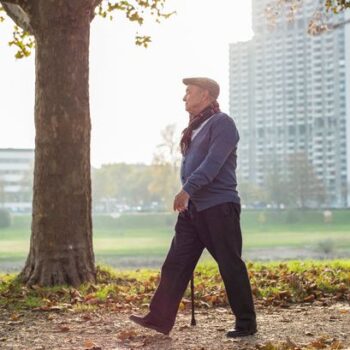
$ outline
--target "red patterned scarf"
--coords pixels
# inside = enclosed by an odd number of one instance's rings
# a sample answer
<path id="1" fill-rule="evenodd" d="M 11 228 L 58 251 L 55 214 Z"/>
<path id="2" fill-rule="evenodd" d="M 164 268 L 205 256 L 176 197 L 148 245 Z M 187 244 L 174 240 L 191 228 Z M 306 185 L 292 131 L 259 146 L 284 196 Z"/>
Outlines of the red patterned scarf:
<path id="1" fill-rule="evenodd" d="M 185 154 L 189 147 L 190 146 L 192 134 L 193 130 L 197 129 L 204 121 L 208 119 L 213 115 L 220 112 L 220 108 L 218 102 L 214 101 L 197 115 L 192 117 L 190 116 L 188 127 L 184 129 L 182 133 L 182 137 L 180 143 L 180 147 L 182 155 L 186 155 Z"/>

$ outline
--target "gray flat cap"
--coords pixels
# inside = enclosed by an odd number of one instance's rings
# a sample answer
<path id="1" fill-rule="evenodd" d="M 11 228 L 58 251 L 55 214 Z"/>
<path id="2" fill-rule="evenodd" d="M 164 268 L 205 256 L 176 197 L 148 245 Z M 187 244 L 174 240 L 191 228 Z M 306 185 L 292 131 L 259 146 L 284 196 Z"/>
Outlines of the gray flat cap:
<path id="1" fill-rule="evenodd" d="M 187 78 L 183 79 L 183 83 L 186 85 L 195 85 L 200 87 L 208 91 L 211 96 L 215 99 L 217 99 L 219 95 L 220 91 L 220 87 L 218 83 L 212 79 L 204 77 L 194 77 L 192 78 Z"/>

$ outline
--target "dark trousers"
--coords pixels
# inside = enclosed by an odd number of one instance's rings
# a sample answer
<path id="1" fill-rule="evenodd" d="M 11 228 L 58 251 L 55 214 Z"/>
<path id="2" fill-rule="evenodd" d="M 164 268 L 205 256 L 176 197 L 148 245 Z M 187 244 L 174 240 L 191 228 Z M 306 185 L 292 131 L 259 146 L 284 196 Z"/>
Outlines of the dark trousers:
<path id="1" fill-rule="evenodd" d="M 218 264 L 232 311 L 236 318 L 236 327 L 245 329 L 256 328 L 256 318 L 250 284 L 245 263 L 241 260 L 242 244 L 242 238 L 240 224 L 240 205 L 235 203 L 224 203 L 198 212 L 190 201 L 188 210 L 179 214 L 175 229 L 175 234 L 169 251 L 161 270 L 161 276 L 159 285 L 151 301 L 149 317 L 159 324 L 166 328 L 171 329 L 174 324 L 179 305 L 197 263 L 204 248 L 208 250 Z"/>

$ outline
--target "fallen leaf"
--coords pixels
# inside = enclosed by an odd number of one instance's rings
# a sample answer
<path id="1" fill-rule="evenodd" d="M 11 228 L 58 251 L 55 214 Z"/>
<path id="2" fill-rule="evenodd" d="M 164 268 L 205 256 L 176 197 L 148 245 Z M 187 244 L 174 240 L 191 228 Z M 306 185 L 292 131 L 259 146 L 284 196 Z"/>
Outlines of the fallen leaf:
<path id="1" fill-rule="evenodd" d="M 88 299 L 86 302 L 87 304 L 94 305 L 99 303 L 99 300 L 96 298 L 90 298 L 92 299 Z"/>
<path id="2" fill-rule="evenodd" d="M 94 299 L 95 298 L 95 294 L 89 293 L 91 294 L 87 294 L 84 298 L 85 301 L 87 301 L 91 299 Z"/>
<path id="3" fill-rule="evenodd" d="M 327 347 L 327 346 L 324 341 L 323 339 L 320 339 L 313 341 L 310 345 L 315 348 L 318 349 L 323 349 Z"/>
<path id="4" fill-rule="evenodd" d="M 181 302 L 180 302 L 179 306 L 179 310 L 183 311 L 185 308 L 185 303 Z"/>
<path id="5" fill-rule="evenodd" d="M 86 321 L 92 320 L 92 319 L 91 315 L 87 314 L 84 314 L 81 318 Z"/>
<path id="6" fill-rule="evenodd" d="M 10 316 L 10 317 L 12 321 L 18 321 L 21 316 L 21 315 L 14 313 Z"/>
<path id="7" fill-rule="evenodd" d="M 117 338 L 123 341 L 124 341 L 128 339 L 129 340 L 136 336 L 137 335 L 136 331 L 132 329 L 133 330 L 127 330 L 120 332 L 119 331 Z"/>
<path id="8" fill-rule="evenodd" d="M 67 308 L 63 307 L 65 306 L 40 306 L 42 307 L 38 307 L 31 309 L 34 311 L 61 311 Z"/>
<path id="9" fill-rule="evenodd" d="M 60 332 L 69 332 L 70 330 L 71 329 L 67 326 L 60 326 L 59 328 Z"/>
<path id="10" fill-rule="evenodd" d="M 290 292 L 288 291 L 280 291 L 278 294 L 281 299 L 288 297 L 290 297 Z"/>
<path id="11" fill-rule="evenodd" d="M 92 350 L 95 349 L 93 350 L 101 349 L 101 348 L 97 346 L 94 342 L 90 340 L 86 340 L 84 343 L 84 348 L 91 350 Z"/>
<path id="12" fill-rule="evenodd" d="M 315 295 L 313 294 L 310 295 L 304 298 L 304 302 L 313 302 L 315 299 Z"/>

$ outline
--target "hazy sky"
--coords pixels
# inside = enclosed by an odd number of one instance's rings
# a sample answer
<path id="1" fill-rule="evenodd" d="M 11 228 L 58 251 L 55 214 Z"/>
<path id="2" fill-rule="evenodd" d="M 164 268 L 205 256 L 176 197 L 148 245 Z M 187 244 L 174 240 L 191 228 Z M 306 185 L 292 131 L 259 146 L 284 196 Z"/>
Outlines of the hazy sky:
<path id="1" fill-rule="evenodd" d="M 91 29 L 90 64 L 90 92 L 92 127 L 91 160 L 94 166 L 114 162 L 151 162 L 156 145 L 160 143 L 160 132 L 167 124 L 176 123 L 178 136 L 187 123 L 188 117 L 185 111 L 182 99 L 185 88 L 181 81 L 183 77 L 194 76 L 210 76 L 220 83 L 222 91 L 219 101 L 223 111 L 228 112 L 229 43 L 251 39 L 251 1 L 215 0 L 168 0 L 167 9 L 177 11 L 176 15 L 160 24 L 153 23 L 139 27 L 126 21 L 120 14 L 113 22 L 97 18 L 93 21 Z M 11 37 L 11 21 L 0 24 L 0 148 L 34 148 L 34 57 L 17 61 L 13 58 L 14 49 L 8 47 L 7 42 Z M 136 31 L 152 35 L 152 43 L 148 49 L 134 46 L 134 36 Z"/>

